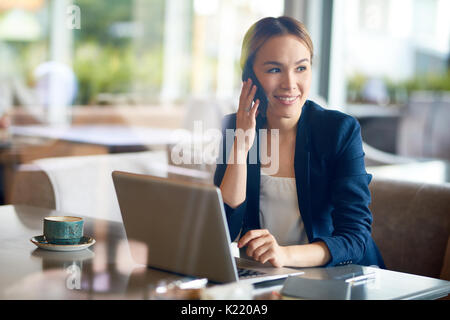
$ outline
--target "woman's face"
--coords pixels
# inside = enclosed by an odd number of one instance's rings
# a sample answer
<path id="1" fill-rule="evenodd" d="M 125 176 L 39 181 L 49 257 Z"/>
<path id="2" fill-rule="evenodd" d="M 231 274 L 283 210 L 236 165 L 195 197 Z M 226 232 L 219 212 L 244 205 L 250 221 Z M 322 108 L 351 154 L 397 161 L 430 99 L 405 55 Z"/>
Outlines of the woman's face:
<path id="1" fill-rule="evenodd" d="M 293 35 L 284 35 L 271 38 L 259 49 L 256 55 L 253 67 L 256 76 L 268 98 L 267 117 L 274 116 L 282 118 L 288 118 L 299 117 L 302 107 L 308 97 L 311 81 L 311 53 L 299 38 Z"/>

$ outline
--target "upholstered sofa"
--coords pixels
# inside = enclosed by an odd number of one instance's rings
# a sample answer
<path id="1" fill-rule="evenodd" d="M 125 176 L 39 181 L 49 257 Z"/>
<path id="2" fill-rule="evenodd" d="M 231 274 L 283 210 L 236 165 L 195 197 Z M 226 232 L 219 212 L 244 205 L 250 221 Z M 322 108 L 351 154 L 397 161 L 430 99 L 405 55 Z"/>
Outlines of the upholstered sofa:
<path id="1" fill-rule="evenodd" d="M 212 167 L 202 170 L 171 165 L 166 152 L 160 151 L 134 153 L 42 159 L 20 168 L 14 182 L 11 203 L 25 204 L 61 210 L 66 212 L 120 221 L 121 217 L 114 191 L 111 176 L 111 170 L 119 170 L 173 177 L 212 183 Z M 382 179 L 375 176 L 370 185 L 372 196 L 371 210 L 373 214 L 373 236 L 380 249 L 388 269 L 415 274 L 450 280 L 450 184 L 438 185 Z"/>
<path id="2" fill-rule="evenodd" d="M 415 274 L 450 280 L 450 184 L 441 185 L 383 179 L 379 179 L 375 177 L 370 185 L 372 197 L 372 202 L 370 206 L 373 216 L 372 234 L 383 256 L 388 269 Z"/>

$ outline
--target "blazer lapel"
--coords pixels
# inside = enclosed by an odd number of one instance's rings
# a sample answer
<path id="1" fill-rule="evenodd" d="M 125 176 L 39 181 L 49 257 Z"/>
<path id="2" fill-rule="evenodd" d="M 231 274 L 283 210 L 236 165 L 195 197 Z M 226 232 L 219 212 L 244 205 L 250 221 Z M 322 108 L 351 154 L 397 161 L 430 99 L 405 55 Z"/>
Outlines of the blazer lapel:
<path id="1" fill-rule="evenodd" d="M 249 155 L 247 158 L 247 212 L 251 212 L 256 214 L 246 214 L 244 218 L 244 232 L 250 229 L 260 229 L 259 211 L 260 207 L 259 201 L 260 189 L 260 142 L 259 131 L 265 123 L 265 118 L 260 116 L 257 117 L 255 141 L 249 151 Z"/>
<path id="2" fill-rule="evenodd" d="M 309 141 L 310 141 L 307 117 L 308 115 L 308 103 L 305 103 L 298 125 L 296 138 L 296 142 L 294 163 L 294 167 L 298 200 L 299 209 L 309 241 L 311 242 L 313 238 L 313 233 L 311 211 L 310 196 L 310 150 Z"/>

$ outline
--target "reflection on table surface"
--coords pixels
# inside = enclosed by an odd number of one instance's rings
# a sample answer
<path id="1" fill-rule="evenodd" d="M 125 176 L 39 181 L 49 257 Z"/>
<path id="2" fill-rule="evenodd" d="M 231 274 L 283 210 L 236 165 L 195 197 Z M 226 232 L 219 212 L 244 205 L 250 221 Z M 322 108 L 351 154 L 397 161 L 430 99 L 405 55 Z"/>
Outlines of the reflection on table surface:
<path id="1" fill-rule="evenodd" d="M 0 248 L 0 299 L 152 299 L 152 291 L 162 282 L 169 283 L 184 277 L 177 275 L 135 264 L 131 257 L 124 227 L 122 223 L 85 217 L 84 234 L 95 238 L 97 243 L 88 249 L 75 252 L 52 252 L 36 248 L 29 240 L 31 237 L 42 234 L 42 222 L 44 217 L 51 215 L 70 215 L 57 211 L 19 205 L 13 206 L 0 206 L 0 236 L 3 244 Z M 422 298 L 435 298 L 446 294 L 442 292 L 450 292 L 450 282 L 369 267 L 354 266 L 353 265 L 330 268 L 304 268 L 305 273 L 302 277 L 317 279 L 333 279 L 339 275 L 355 272 L 363 273 L 377 272 L 376 279 L 366 284 L 352 287 L 351 299 L 363 299 Z M 280 289 L 284 281 L 274 281 L 266 284 L 256 286 L 259 294 L 253 298 L 274 299 L 270 292 Z"/>

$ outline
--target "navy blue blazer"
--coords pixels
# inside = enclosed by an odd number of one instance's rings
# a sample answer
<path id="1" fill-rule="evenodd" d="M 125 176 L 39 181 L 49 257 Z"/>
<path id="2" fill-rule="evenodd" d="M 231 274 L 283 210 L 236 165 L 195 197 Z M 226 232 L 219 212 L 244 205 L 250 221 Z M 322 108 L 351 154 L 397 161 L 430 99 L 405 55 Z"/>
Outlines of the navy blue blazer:
<path id="1" fill-rule="evenodd" d="M 331 254 L 331 259 L 325 266 L 343 265 L 347 264 L 374 265 L 385 268 L 381 255 L 371 236 L 372 215 L 368 207 L 371 198 L 368 186 L 372 176 L 366 172 L 359 123 L 352 117 L 341 112 L 325 109 L 308 99 L 304 104 L 297 128 L 294 165 L 299 208 L 306 232 L 310 243 L 321 241 L 325 242 Z M 249 230 L 261 228 L 259 223 L 260 175 L 259 130 L 265 125 L 265 118 L 258 116 L 257 118 L 255 142 L 249 152 L 257 155 L 257 161 L 247 161 L 247 181 L 246 200 L 234 209 L 224 203 L 231 239 L 235 239 L 242 228 L 241 237 Z M 222 125 L 222 141 L 219 154 L 219 160 L 215 171 L 214 184 L 219 187 L 226 169 L 228 156 L 233 142 L 224 143 L 227 138 L 226 129 L 236 129 L 236 113 L 224 117 Z M 233 139 L 233 135 L 228 134 L 228 139 Z"/>

